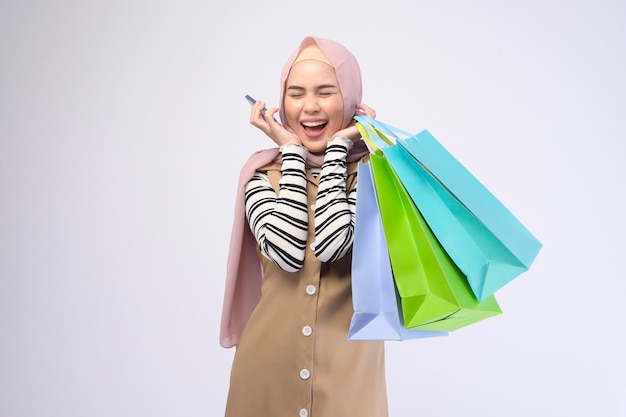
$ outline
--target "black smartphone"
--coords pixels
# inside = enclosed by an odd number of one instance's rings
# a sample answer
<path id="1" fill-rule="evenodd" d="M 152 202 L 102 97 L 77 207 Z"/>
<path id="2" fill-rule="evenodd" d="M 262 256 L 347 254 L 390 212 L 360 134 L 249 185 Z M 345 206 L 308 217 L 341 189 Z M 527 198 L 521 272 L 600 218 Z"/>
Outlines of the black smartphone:
<path id="1" fill-rule="evenodd" d="M 249 95 L 246 95 L 245 97 L 248 102 L 252 105 L 254 105 L 255 104 L 257 100 L 253 98 Z M 266 114 L 267 108 L 265 108 L 261 110 L 261 114 L 264 115 Z M 277 121 L 275 117 L 274 120 L 275 121 Z"/>

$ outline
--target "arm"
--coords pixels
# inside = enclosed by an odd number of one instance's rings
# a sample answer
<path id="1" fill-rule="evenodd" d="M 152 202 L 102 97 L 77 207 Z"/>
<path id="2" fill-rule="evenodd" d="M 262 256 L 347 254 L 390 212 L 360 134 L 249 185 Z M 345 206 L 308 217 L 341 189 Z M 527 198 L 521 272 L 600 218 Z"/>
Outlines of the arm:
<path id="1" fill-rule="evenodd" d="M 257 172 L 247 184 L 245 201 L 246 213 L 251 229 L 259 245 L 262 254 L 284 270 L 292 273 L 302 268 L 304 259 L 308 228 L 307 200 L 306 187 L 305 162 L 306 148 L 300 145 L 289 144 L 280 147 L 283 159 L 281 170 L 281 179 L 279 183 L 279 192 L 277 196 L 269 181 L 266 173 Z"/>
<path id="2" fill-rule="evenodd" d="M 356 199 L 356 187 L 347 194 L 346 181 L 347 176 L 346 163 L 348 152 L 352 146 L 352 142 L 345 137 L 335 136 L 329 141 L 321 171 L 315 211 L 315 256 L 323 262 L 331 262 L 341 258 L 351 249 L 353 241 L 354 222 Z"/>

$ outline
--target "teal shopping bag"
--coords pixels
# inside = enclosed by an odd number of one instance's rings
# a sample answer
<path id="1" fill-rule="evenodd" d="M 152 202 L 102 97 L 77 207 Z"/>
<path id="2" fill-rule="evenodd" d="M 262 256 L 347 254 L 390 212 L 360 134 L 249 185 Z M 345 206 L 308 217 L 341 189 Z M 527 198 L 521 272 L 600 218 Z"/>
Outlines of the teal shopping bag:
<path id="1" fill-rule="evenodd" d="M 542 245 L 504 206 L 427 131 L 412 135 L 371 118 L 356 116 L 361 131 L 371 137 L 373 143 L 381 149 L 433 232 L 455 264 L 464 272 L 472 289 L 479 300 L 483 300 L 529 268 Z"/>

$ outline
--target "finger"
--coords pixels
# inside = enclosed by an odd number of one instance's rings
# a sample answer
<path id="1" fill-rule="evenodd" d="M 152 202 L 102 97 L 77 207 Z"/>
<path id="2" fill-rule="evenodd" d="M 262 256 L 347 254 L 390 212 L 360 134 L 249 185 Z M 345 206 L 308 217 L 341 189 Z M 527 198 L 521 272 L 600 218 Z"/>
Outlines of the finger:
<path id="1" fill-rule="evenodd" d="M 259 101 L 256 101 L 252 106 L 250 116 L 250 122 L 252 123 L 258 120 L 260 113 L 260 109 L 261 109 Z"/>
<path id="2" fill-rule="evenodd" d="M 371 118 L 375 118 L 376 117 L 376 113 L 374 109 L 362 103 L 357 105 L 357 108 L 367 116 Z"/>
<path id="3" fill-rule="evenodd" d="M 263 110 L 265 107 L 265 103 L 261 101 L 257 101 L 253 106 L 251 113 L 251 117 L 250 122 L 254 125 L 258 127 L 260 127 L 266 123 L 266 121 L 264 117 L 263 116 Z"/>
<path id="4" fill-rule="evenodd" d="M 273 108 L 267 109 L 265 113 L 265 118 L 268 123 L 278 123 L 276 120 L 274 116 L 279 110 L 278 106 Z"/>

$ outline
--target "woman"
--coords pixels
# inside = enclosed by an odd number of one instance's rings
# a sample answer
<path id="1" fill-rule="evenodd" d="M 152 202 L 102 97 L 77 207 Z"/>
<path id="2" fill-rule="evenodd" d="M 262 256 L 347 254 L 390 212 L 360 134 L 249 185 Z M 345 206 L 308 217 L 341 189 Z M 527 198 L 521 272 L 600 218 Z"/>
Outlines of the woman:
<path id="1" fill-rule="evenodd" d="M 280 148 L 257 152 L 242 169 L 229 257 L 222 326 L 221 343 L 224 347 L 236 346 L 226 410 L 226 417 L 292 417 L 387 416 L 383 342 L 348 341 L 347 334 L 352 312 L 350 273 L 356 187 L 356 164 L 367 152 L 352 121 L 355 113 L 375 117 L 373 109 L 361 104 L 361 79 L 358 64 L 353 55 L 337 42 L 308 36 L 288 59 L 281 77 L 281 107 L 264 110 L 265 103 L 260 101 L 253 105 L 250 122 L 273 140 Z M 283 125 L 272 118 L 278 111 Z"/>

